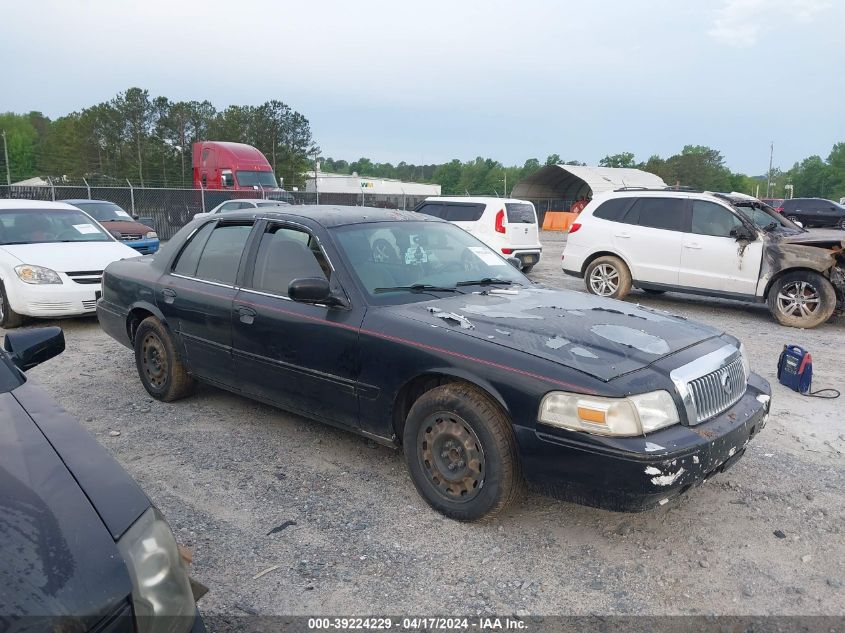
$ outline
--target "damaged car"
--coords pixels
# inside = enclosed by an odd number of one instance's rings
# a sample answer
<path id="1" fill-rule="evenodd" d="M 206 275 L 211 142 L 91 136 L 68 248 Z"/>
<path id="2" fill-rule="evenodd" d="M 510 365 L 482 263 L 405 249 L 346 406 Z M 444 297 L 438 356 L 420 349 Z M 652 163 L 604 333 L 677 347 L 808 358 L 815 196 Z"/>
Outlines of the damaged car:
<path id="1" fill-rule="evenodd" d="M 403 451 L 411 479 L 422 497 L 436 510 L 457 520 L 477 520 L 502 510 L 519 496 L 525 482 L 575 502 L 621 510 L 639 510 L 666 503 L 733 465 L 768 420 L 770 385 L 751 371 L 741 342 L 724 332 L 659 311 L 578 292 L 551 290 L 533 282 L 502 256 L 454 224 L 423 214 L 359 207 L 295 206 L 229 213 L 195 220 L 177 233 L 154 258 L 120 261 L 106 268 L 98 314 L 104 331 L 134 352 L 139 378 L 150 395 L 165 402 L 186 397 L 199 380 L 310 418 L 350 430 Z"/>
<path id="2" fill-rule="evenodd" d="M 628 188 L 600 195 L 590 202 L 570 229 L 561 264 L 564 272 L 584 279 L 589 293 L 622 300 L 633 287 L 657 294 L 669 291 L 764 303 L 780 325 L 810 329 L 845 311 L 845 236 L 841 231 L 805 230 L 757 199 L 735 194 Z"/>

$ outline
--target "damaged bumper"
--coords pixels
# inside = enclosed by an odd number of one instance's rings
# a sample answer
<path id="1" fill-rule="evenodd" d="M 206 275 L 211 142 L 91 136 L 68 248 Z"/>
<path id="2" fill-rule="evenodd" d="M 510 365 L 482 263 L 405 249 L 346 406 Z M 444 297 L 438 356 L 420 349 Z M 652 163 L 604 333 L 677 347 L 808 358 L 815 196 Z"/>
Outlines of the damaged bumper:
<path id="1" fill-rule="evenodd" d="M 749 441 L 765 426 L 768 418 L 771 391 L 768 383 L 758 375 L 752 373 L 744 397 L 728 410 L 712 419 L 692 427 L 677 425 L 650 434 L 646 437 L 615 438 L 569 433 L 565 435 L 548 432 L 541 425 L 536 429 L 519 428 L 517 432 L 526 478 L 545 493 L 579 503 L 619 511 L 641 511 L 667 502 L 730 467 L 741 458 Z"/>

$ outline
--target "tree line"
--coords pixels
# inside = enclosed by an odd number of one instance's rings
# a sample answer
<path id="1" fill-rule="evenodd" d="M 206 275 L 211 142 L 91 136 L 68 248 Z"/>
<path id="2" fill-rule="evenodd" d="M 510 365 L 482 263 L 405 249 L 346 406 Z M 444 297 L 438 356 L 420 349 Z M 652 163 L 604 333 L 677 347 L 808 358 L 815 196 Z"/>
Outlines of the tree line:
<path id="1" fill-rule="evenodd" d="M 257 106 L 233 104 L 219 111 L 208 101 L 172 101 L 164 96 L 152 97 L 148 91 L 134 86 L 107 101 L 52 120 L 39 112 L 0 114 L 0 131 L 5 131 L 10 175 L 13 182 L 36 176 L 77 179 L 86 178 L 90 184 L 124 184 L 127 179 L 140 186 L 192 187 L 191 144 L 198 140 L 240 141 L 257 147 L 268 158 L 278 179 L 288 188 L 304 186 L 305 172 L 319 162 L 322 171 L 441 184 L 444 194 L 468 194 L 506 195 L 518 181 L 548 164 L 584 164 L 552 153 L 544 161 L 532 157 L 519 166 L 509 166 L 490 158 L 478 157 L 467 162 L 456 159 L 440 164 L 378 163 L 364 157 L 352 162 L 320 156 L 307 119 L 277 99 Z M 718 149 L 688 144 L 677 154 L 664 158 L 656 154 L 641 162 L 630 151 L 606 156 L 599 161 L 601 166 L 638 168 L 659 175 L 667 184 L 688 186 L 708 190 L 766 195 L 767 175 L 747 175 L 730 171 Z M 810 156 L 787 170 L 773 169 L 771 196 L 784 198 L 786 185 L 793 185 L 795 197 L 815 196 L 837 199 L 845 196 L 845 143 L 836 143 L 827 157 Z M 4 177 L 5 165 L 0 170 L 0 183 Z"/>
<path id="2" fill-rule="evenodd" d="M 247 143 L 256 147 L 268 158 L 278 178 L 289 187 L 303 184 L 304 174 L 312 157 L 319 151 L 314 144 L 308 120 L 281 101 L 272 100 L 258 106 L 231 105 L 219 111 L 208 101 L 172 101 L 165 96 L 151 97 L 147 90 L 133 87 L 109 100 L 53 120 L 39 112 L 0 114 L 0 129 L 6 132 L 9 171 L 13 182 L 36 176 L 78 179 L 85 178 L 92 184 L 125 184 L 126 178 L 139 186 L 192 187 L 191 144 L 199 140 L 221 140 Z M 5 178 L 4 170 L 0 170 L 0 178 Z"/>

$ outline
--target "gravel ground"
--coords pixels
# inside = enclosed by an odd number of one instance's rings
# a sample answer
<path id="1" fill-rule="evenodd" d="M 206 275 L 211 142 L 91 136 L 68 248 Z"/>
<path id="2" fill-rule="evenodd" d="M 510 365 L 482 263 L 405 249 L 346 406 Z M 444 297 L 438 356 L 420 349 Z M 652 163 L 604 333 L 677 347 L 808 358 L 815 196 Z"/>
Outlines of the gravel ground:
<path id="1" fill-rule="evenodd" d="M 205 614 L 544 614 L 642 614 L 845 615 L 845 423 L 842 402 L 804 398 L 775 384 L 776 361 L 784 342 L 799 344 L 814 352 L 815 386 L 843 387 L 840 355 L 845 348 L 845 318 L 808 331 L 780 328 L 763 307 L 671 294 L 657 298 L 635 291 L 629 299 L 723 328 L 745 341 L 754 369 L 775 385 L 771 420 L 735 467 L 666 507 L 640 514 L 620 514 L 569 504 L 531 493 L 506 514 L 484 525 L 454 523 L 433 512 L 415 493 L 400 453 L 353 435 L 211 388 L 201 388 L 194 397 L 169 405 L 150 399 L 138 381 L 132 354 L 100 331 L 95 320 L 63 321 L 68 351 L 30 373 L 119 459 L 167 516 L 180 542 L 194 549 L 193 574 L 211 590 L 199 605 Z M 583 281 L 562 276 L 559 265 L 563 236 L 544 233 L 544 258 L 531 276 L 551 286 L 583 291 Z"/>

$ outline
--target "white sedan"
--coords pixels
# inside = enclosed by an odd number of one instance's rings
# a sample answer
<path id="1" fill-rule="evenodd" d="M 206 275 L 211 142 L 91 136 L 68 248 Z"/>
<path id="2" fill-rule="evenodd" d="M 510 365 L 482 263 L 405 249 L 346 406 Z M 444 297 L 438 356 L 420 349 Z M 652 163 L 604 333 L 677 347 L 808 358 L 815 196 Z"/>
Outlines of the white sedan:
<path id="1" fill-rule="evenodd" d="M 289 206 L 289 203 L 275 200 L 257 199 L 232 199 L 218 205 L 208 212 L 195 214 L 194 219 L 207 217 L 215 214 L 254 208 Z"/>
<path id="2" fill-rule="evenodd" d="M 79 209 L 64 203 L 12 199 L 0 201 L 0 327 L 11 328 L 20 326 L 28 316 L 49 318 L 95 314 L 97 301 L 101 294 L 101 281 L 104 268 L 113 261 L 140 256 L 138 252 L 117 240 L 93 218 Z"/>

